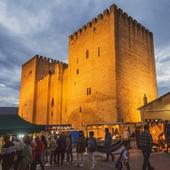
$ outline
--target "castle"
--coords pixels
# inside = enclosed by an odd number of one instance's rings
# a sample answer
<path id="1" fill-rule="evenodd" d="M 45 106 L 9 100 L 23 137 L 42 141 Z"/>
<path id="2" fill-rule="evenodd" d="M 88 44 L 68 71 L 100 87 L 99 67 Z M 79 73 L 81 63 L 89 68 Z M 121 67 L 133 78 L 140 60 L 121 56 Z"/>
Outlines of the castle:
<path id="1" fill-rule="evenodd" d="M 69 123 L 78 128 L 83 124 L 92 123 L 103 123 L 120 121 L 129 122 L 137 122 L 141 120 L 139 111 L 137 110 L 143 103 L 143 96 L 146 95 L 149 102 L 157 97 L 157 87 L 155 63 L 154 53 L 153 36 L 151 32 L 115 5 L 112 5 L 101 14 L 85 25 L 77 31 L 70 35 L 68 41 L 68 64 L 41 56 L 36 55 L 22 66 L 22 73 L 20 90 L 19 111 L 19 115 L 28 121 L 39 124 L 64 124 Z"/>

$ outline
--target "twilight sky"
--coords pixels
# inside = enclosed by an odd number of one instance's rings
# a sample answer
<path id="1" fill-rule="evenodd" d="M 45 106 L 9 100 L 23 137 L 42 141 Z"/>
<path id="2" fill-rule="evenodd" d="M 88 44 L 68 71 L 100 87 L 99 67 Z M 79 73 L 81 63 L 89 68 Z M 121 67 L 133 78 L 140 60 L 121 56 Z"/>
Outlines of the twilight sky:
<path id="1" fill-rule="evenodd" d="M 53 58 L 67 62 L 67 36 L 73 32 L 96 16 L 106 8 L 108 8 L 113 2 L 115 4 L 141 23 L 152 31 L 154 35 L 157 76 L 159 91 L 159 96 L 169 91 L 170 91 L 170 9 L 170 0 L 14 0 L 6 0 L 4 1 L 0 1 L 0 106 L 16 106 L 18 103 L 19 89 L 20 83 L 21 65 L 29 59 L 35 54 L 38 54 Z"/>

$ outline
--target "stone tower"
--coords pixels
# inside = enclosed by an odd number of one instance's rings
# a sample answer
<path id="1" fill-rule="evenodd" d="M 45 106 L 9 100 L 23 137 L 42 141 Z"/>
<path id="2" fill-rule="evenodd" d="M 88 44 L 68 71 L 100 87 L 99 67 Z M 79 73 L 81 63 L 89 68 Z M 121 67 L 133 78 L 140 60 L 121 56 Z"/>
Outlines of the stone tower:
<path id="1" fill-rule="evenodd" d="M 68 65 L 57 61 L 38 56 L 33 57 L 32 59 L 23 65 L 22 70 L 19 110 L 20 115 L 29 121 L 41 124 L 55 124 L 70 123 L 75 127 L 80 128 L 82 124 L 91 123 L 104 123 L 120 121 L 129 122 L 137 122 L 141 120 L 139 111 L 137 110 L 143 103 L 143 96 L 146 95 L 148 102 L 157 97 L 157 86 L 154 53 L 153 36 L 151 32 L 125 13 L 114 4 L 108 9 L 68 37 Z"/>
<path id="2" fill-rule="evenodd" d="M 121 121 L 130 122 L 136 122 L 140 121 L 140 115 L 137 108 L 143 104 L 143 97 L 145 93 L 149 101 L 154 100 L 157 96 L 157 86 L 155 65 L 153 41 L 153 36 L 151 32 L 125 13 L 115 5 L 112 5 L 108 11 L 108 9 L 78 30 L 69 36 L 68 61 L 69 67 L 68 71 L 69 83 L 69 89 L 68 96 L 69 100 L 68 105 L 69 120 L 79 124 L 88 123 Z"/>
<path id="3" fill-rule="evenodd" d="M 36 55 L 22 66 L 22 73 L 20 89 L 19 113 L 19 115 L 30 122 L 38 124 L 57 124 L 55 123 L 62 124 L 62 106 L 65 106 L 65 99 L 63 96 L 64 92 L 63 91 L 63 85 L 65 88 L 64 77 L 64 71 L 67 67 L 67 64 L 51 59 L 41 56 Z"/>

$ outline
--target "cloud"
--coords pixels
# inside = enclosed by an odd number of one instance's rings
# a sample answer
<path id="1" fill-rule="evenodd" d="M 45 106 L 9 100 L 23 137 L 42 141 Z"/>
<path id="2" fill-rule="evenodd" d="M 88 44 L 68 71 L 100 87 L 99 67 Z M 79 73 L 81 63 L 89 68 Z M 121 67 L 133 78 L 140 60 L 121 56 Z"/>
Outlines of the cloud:
<path id="1" fill-rule="evenodd" d="M 4 85 L 5 86 L 0 86 L 0 92 L 1 90 L 0 97 L 0 107 L 5 106 L 11 106 L 9 107 L 17 106 L 18 104 L 18 100 L 19 92 L 12 88 L 9 88 Z"/>
<path id="2" fill-rule="evenodd" d="M 156 59 L 157 75 L 157 79 L 159 87 L 159 94 L 161 95 L 169 91 L 170 91 L 170 43 L 168 46 L 164 47 L 163 47 L 156 49 Z"/>

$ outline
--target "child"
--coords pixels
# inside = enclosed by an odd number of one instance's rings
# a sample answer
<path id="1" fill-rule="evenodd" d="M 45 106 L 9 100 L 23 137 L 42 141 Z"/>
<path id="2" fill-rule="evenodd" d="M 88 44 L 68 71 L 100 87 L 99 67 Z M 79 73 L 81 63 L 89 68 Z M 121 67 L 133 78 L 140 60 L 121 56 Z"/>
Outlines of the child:
<path id="1" fill-rule="evenodd" d="M 124 149 L 121 151 L 120 156 L 116 164 L 116 168 L 119 170 L 122 170 L 124 166 L 125 166 L 127 170 L 130 170 L 129 159 L 129 146 L 127 142 L 125 142 L 124 145 Z"/>

